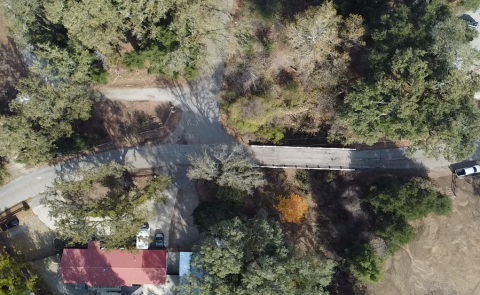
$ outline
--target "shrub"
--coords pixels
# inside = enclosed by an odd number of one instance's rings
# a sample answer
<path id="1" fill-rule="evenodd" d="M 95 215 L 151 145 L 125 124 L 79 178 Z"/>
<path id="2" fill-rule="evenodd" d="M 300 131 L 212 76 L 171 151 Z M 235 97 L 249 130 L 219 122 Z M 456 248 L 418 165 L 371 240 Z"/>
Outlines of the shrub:
<path id="1" fill-rule="evenodd" d="M 92 81 L 93 82 L 97 84 L 106 84 L 107 82 L 108 74 L 104 69 L 95 67 L 95 68 L 92 69 L 90 73 L 90 77 Z"/>
<path id="2" fill-rule="evenodd" d="M 399 216 L 389 216 L 391 217 L 386 217 L 386 219 L 382 228 L 375 233 L 384 240 L 386 245 L 386 249 L 385 250 L 388 255 L 392 255 L 396 253 L 402 246 L 407 244 L 413 241 L 415 237 L 415 234 L 413 229 L 403 217 Z"/>
<path id="3" fill-rule="evenodd" d="M 0 158 L 0 185 L 2 185 L 5 180 L 9 175 L 8 171 L 2 158 Z"/>
<path id="4" fill-rule="evenodd" d="M 419 178 L 415 178 L 404 185 L 398 181 L 384 178 L 380 180 L 376 186 L 371 187 L 369 197 L 369 202 L 372 206 L 376 214 L 385 215 L 401 215 L 408 221 L 420 218 L 425 217 L 432 212 L 439 215 L 447 215 L 451 210 L 451 200 L 446 196 L 436 191 L 429 181 Z"/>
<path id="5" fill-rule="evenodd" d="M 282 222 L 299 223 L 303 218 L 309 207 L 306 199 L 296 194 L 292 194 L 287 198 L 280 198 L 278 205 L 274 207 L 281 213 L 281 218 Z"/>
<path id="6" fill-rule="evenodd" d="M 310 191 L 310 183 L 309 174 L 308 170 L 297 170 L 295 175 L 295 179 L 298 187 L 302 192 L 307 193 Z"/>
<path id="7" fill-rule="evenodd" d="M 380 257 L 376 255 L 371 245 L 369 244 L 362 244 L 360 245 L 356 245 L 347 249 L 346 252 L 346 265 L 349 271 L 353 274 L 355 278 L 363 282 L 370 283 L 378 283 L 383 280 L 384 275 L 383 270 L 383 261 Z"/>

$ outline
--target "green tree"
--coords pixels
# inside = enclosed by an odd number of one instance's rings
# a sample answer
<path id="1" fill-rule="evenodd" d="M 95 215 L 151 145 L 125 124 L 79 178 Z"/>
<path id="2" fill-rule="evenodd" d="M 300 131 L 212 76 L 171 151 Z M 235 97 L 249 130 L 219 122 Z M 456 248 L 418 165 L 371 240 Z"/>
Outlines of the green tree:
<path id="1" fill-rule="evenodd" d="M 413 3 L 410 7 L 403 5 L 393 7 L 384 5 L 379 9 L 366 11 L 371 17 L 368 25 L 371 29 L 371 39 L 364 57 L 363 80 L 356 84 L 346 97 L 335 120 L 336 124 L 330 133 L 333 139 L 343 138 L 346 143 L 358 142 L 372 144 L 380 140 L 409 140 L 413 145 L 408 151 L 423 150 L 430 156 L 444 155 L 448 159 L 464 159 L 475 150 L 473 143 L 480 135 L 480 113 L 473 99 L 474 93 L 480 90 L 479 76 L 472 69 L 472 61 L 479 54 L 468 44 L 472 37 L 472 33 L 462 21 L 452 14 L 449 7 L 438 2 Z"/>
<path id="2" fill-rule="evenodd" d="M 385 254 L 390 255 L 394 255 L 402 246 L 407 244 L 411 242 L 415 239 L 415 233 L 412 227 L 403 217 L 399 216 L 391 215 L 382 217 L 380 228 L 376 231 L 376 235 L 384 240 L 385 246 Z"/>
<path id="3" fill-rule="evenodd" d="M 465 10 L 477 11 L 479 9 L 480 5 L 480 1 L 478 0 L 464 0 L 460 2 Z"/>
<path id="4" fill-rule="evenodd" d="M 240 209 L 237 203 L 223 200 L 222 201 L 208 202 L 201 202 L 194 210 L 192 214 L 193 219 L 193 223 L 200 233 L 207 232 L 209 228 L 221 222 L 222 221 L 231 219 L 240 215 L 239 212 Z"/>
<path id="5" fill-rule="evenodd" d="M 61 48 L 56 45 L 49 42 L 37 44 L 34 53 L 39 60 L 29 69 L 34 73 L 43 77 L 48 76 L 54 76 L 56 79 L 61 78 L 65 79 L 74 84 L 80 84 L 94 82 L 98 82 L 96 78 L 100 73 L 105 72 L 99 65 L 99 60 L 96 55 L 78 43 L 70 41 L 66 48 Z"/>
<path id="6" fill-rule="evenodd" d="M 53 141 L 48 139 L 47 137 L 31 128 L 31 123 L 25 118 L 14 116 L 12 117 L 0 116 L 0 156 L 8 158 L 15 158 L 17 161 L 27 163 L 37 163 L 48 160 L 52 158 L 52 154 L 51 150 Z"/>
<path id="7" fill-rule="evenodd" d="M 113 1 L 98 1 L 92 0 L 70 1 L 60 1 L 47 1 L 45 7 L 46 17 L 53 23 L 58 23 L 63 25 L 68 31 L 69 37 L 82 43 L 85 47 L 99 51 L 105 54 L 110 54 L 119 43 L 124 40 L 124 34 L 125 24 L 121 12 Z"/>
<path id="8" fill-rule="evenodd" d="M 148 60 L 149 72 L 161 74 L 169 78 L 176 78 L 180 75 L 193 80 L 198 74 L 198 68 L 206 59 L 206 43 L 216 43 L 219 38 L 225 38 L 222 28 L 227 25 L 230 14 L 228 2 L 217 0 L 174 1 L 152 0 L 103 1 L 87 0 L 75 1 L 71 0 L 25 1 L 5 0 L 4 10 L 10 27 L 17 40 L 24 46 L 29 45 L 33 46 L 37 54 L 48 56 L 47 63 L 56 74 L 69 74 L 72 80 L 80 80 L 97 81 L 104 76 L 104 72 L 98 73 L 102 69 L 98 65 L 98 55 L 104 64 L 108 59 L 111 64 L 117 65 L 122 45 L 128 41 L 138 50 L 127 55 L 124 60 L 129 67 L 143 68 Z M 70 73 L 73 68 L 80 73 Z M 173 38 L 175 42 L 170 42 Z"/>
<path id="9" fill-rule="evenodd" d="M 368 244 L 363 244 L 357 245 L 351 247 L 346 250 L 346 266 L 349 271 L 359 280 L 368 283 L 378 283 L 382 281 L 384 276 L 383 266 L 384 264 L 383 260 L 378 256 L 374 252 L 372 247 Z"/>
<path id="10" fill-rule="evenodd" d="M 30 163 L 37 163 L 49 159 L 55 151 L 54 142 L 61 138 L 69 137 L 73 134 L 72 124 L 78 120 L 87 120 L 90 116 L 92 102 L 86 88 L 60 82 L 56 85 L 31 77 L 20 81 L 17 87 L 18 93 L 17 97 L 24 102 L 14 100 L 8 105 L 13 115 L 0 117 L 2 122 L 0 136 L 3 140 L 0 146 L 0 156 L 9 157 L 18 156 L 18 160 Z"/>
<path id="11" fill-rule="evenodd" d="M 55 179 L 53 186 L 48 188 L 43 194 L 42 203 L 49 209 L 49 214 L 54 220 L 59 235 L 71 244 L 85 244 L 94 237 L 102 242 L 102 247 L 109 249 L 116 249 L 120 248 L 135 249 L 135 236 L 151 212 L 141 207 L 147 200 L 163 201 L 162 192 L 168 188 L 170 181 L 169 177 L 160 176 L 152 180 L 143 188 L 137 188 L 127 179 L 125 167 L 113 162 L 109 164 L 103 164 L 92 167 L 86 167 Z"/>
<path id="12" fill-rule="evenodd" d="M 265 183 L 262 172 L 258 170 L 245 149 L 239 145 L 235 145 L 231 147 L 224 145 L 219 145 L 214 147 L 205 147 L 202 156 L 198 155 L 189 155 L 189 159 L 192 165 L 188 170 L 187 176 L 191 179 L 202 179 L 210 181 L 214 181 L 220 186 L 224 186 L 228 187 L 251 194 L 254 188 L 260 187 Z"/>
<path id="13" fill-rule="evenodd" d="M 410 221 L 425 217 L 430 213 L 434 213 L 438 215 L 446 215 L 450 213 L 451 209 L 451 199 L 435 190 L 430 182 L 421 178 L 415 178 L 408 182 L 403 184 L 401 182 L 389 179 L 383 179 L 379 181 L 377 185 L 371 187 L 368 200 L 375 213 L 381 215 L 391 215 L 402 216 L 408 221 Z"/>
<path id="14" fill-rule="evenodd" d="M 292 248 L 286 245 L 282 231 L 279 224 L 259 218 L 243 221 L 237 218 L 220 222 L 209 229 L 206 239 L 196 247 L 192 256 L 191 267 L 196 270 L 185 279 L 188 283 L 180 287 L 180 294 L 193 294 L 197 292 L 204 294 L 313 294 L 327 294 L 325 288 L 330 282 L 333 272 L 334 262 L 315 255 L 298 257 L 294 257 Z M 204 274 L 201 276 L 196 276 L 195 272 Z"/>
<path id="15" fill-rule="evenodd" d="M 451 210 L 451 200 L 446 196 L 436 191 L 429 181 L 419 178 L 415 178 L 408 182 L 404 183 L 390 179 L 385 178 L 379 180 L 376 185 L 371 187 L 368 200 L 377 218 L 378 227 L 376 231 L 377 236 L 381 237 L 384 241 L 386 246 L 386 254 L 392 255 L 400 249 L 404 245 L 414 240 L 415 234 L 413 229 L 408 222 L 425 217 L 432 212 L 438 215 L 447 215 Z"/>
<path id="16" fill-rule="evenodd" d="M 31 275 L 29 279 L 26 279 L 22 271 L 28 268 L 27 264 L 19 261 L 6 254 L 0 254 L 0 295 L 27 295 L 34 291 L 37 277 Z"/>

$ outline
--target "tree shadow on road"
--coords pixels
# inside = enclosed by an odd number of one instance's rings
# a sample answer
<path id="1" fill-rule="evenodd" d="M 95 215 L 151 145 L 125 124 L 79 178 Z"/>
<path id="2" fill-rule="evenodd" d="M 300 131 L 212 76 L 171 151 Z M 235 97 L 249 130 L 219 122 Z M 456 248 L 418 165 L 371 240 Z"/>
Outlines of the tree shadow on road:
<path id="1" fill-rule="evenodd" d="M 168 90 L 175 96 L 176 101 L 172 103 L 179 106 L 184 111 L 180 125 L 184 128 L 185 132 L 183 141 L 190 143 L 229 143 L 233 141 L 224 131 L 219 120 L 219 105 L 216 96 L 221 90 L 222 80 L 224 65 L 220 62 L 214 69 L 212 75 L 199 78 L 193 81 L 162 81 Z"/>

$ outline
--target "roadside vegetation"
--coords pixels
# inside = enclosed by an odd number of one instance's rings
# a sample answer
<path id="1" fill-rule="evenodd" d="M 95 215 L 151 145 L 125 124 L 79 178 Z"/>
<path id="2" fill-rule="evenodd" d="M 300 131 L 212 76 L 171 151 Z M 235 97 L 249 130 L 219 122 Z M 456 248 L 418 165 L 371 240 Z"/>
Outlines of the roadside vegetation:
<path id="1" fill-rule="evenodd" d="M 477 5 L 475 1 L 448 3 L 441 1 L 426 2 L 416 1 L 406 4 L 391 5 L 388 1 L 363 2 L 341 0 L 310 6 L 308 1 L 300 1 L 296 10 L 289 7 L 287 1 L 276 0 L 267 2 L 246 1 L 235 16 L 237 20 L 231 28 L 232 39 L 231 54 L 227 64 L 225 79 L 226 88 L 222 95 L 223 112 L 227 115 L 225 123 L 251 141 L 281 143 L 286 133 L 302 137 L 328 136 L 331 142 L 340 142 L 347 145 L 360 143 L 370 145 L 383 140 L 409 142 L 409 152 L 424 150 L 430 156 L 442 155 L 449 159 L 464 159 L 476 149 L 472 142 L 480 138 L 479 111 L 473 95 L 480 90 L 479 76 L 475 71 L 479 53 L 468 44 L 478 33 L 457 16 L 458 12 Z"/>
<path id="2" fill-rule="evenodd" d="M 407 182 L 386 178 L 379 178 L 371 188 L 367 196 L 367 202 L 373 211 L 375 239 L 371 239 L 368 243 L 356 244 L 346 249 L 346 267 L 358 280 L 369 283 L 379 283 L 383 278 L 384 259 L 393 255 L 405 245 L 415 240 L 415 232 L 409 222 L 426 217 L 431 213 L 439 215 L 448 215 L 451 210 L 451 202 L 450 198 L 434 190 L 432 184 L 425 179 L 415 178 Z"/>
<path id="3" fill-rule="evenodd" d="M 27 270 L 29 267 L 26 263 L 21 261 L 18 257 L 15 258 L 5 253 L 0 253 L 0 294 L 29 294 L 37 290 L 37 277 L 29 274 Z"/>
<path id="4" fill-rule="evenodd" d="M 254 188 L 262 187 L 265 183 L 262 171 L 254 168 L 255 163 L 249 156 L 245 148 L 239 145 L 230 146 L 224 145 L 218 145 L 211 147 L 204 147 L 203 155 L 189 155 L 191 165 L 188 169 L 187 175 L 191 179 L 202 179 L 214 183 L 220 187 L 225 187 L 231 190 L 237 191 L 246 195 L 252 193 Z"/>
<path id="5" fill-rule="evenodd" d="M 9 174 L 8 170 L 6 166 L 6 161 L 5 163 L 4 159 L 0 158 L 0 187 L 5 182 L 9 175 Z"/>
<path id="6" fill-rule="evenodd" d="M 286 235 L 290 226 L 301 226 L 309 207 L 306 196 L 295 186 L 286 185 L 284 178 L 279 178 L 270 171 L 254 167 L 249 157 L 241 146 L 219 146 L 207 151 L 202 155 L 191 155 L 191 159 L 196 159 L 188 174 L 191 179 L 197 179 L 197 188 L 201 195 L 201 204 L 193 211 L 194 224 L 200 232 L 206 233 L 206 237 L 194 247 L 191 265 L 193 270 L 186 280 L 187 284 L 180 286 L 180 294 L 195 294 L 199 289 L 202 294 L 293 294 L 327 294 L 337 263 L 325 255 L 319 247 L 306 251 Z M 218 174 L 228 177 L 236 177 L 236 182 L 218 181 Z M 221 171 L 210 177 L 200 177 L 213 174 L 206 171 Z M 237 185 L 240 180 L 249 186 Z M 235 159 L 224 163 L 220 159 Z M 262 183 L 258 187 L 252 183 Z"/>
<path id="7" fill-rule="evenodd" d="M 55 153 L 57 143 L 60 139 L 73 136 L 72 124 L 76 121 L 86 121 L 90 116 L 90 111 L 92 104 L 88 90 L 82 86 L 59 82 L 55 84 L 46 82 L 34 76 L 21 80 L 17 86 L 19 100 L 14 100 L 9 103 L 9 113 L 0 117 L 0 156 L 15 159 L 20 162 L 35 164 L 51 159 Z"/>
<path id="8" fill-rule="evenodd" d="M 223 24 L 218 20 L 227 17 L 225 1 L 212 0 L 180 1 L 160 1 L 156 0 L 111 2 L 86 0 L 82 1 L 66 1 L 62 0 L 44 1 L 14 1 L 6 0 L 3 5 L 9 26 L 18 44 L 30 50 L 57 74 L 74 82 L 105 82 L 105 66 L 115 66 L 123 64 L 130 68 L 143 68 L 148 64 L 149 72 L 161 74 L 167 78 L 175 79 L 180 75 L 190 78 L 197 76 L 199 66 L 205 61 L 205 42 L 216 37 L 218 26 Z M 134 51 L 122 55 L 127 42 Z"/>
<path id="9" fill-rule="evenodd" d="M 166 176 L 160 176 L 150 179 L 144 187 L 135 186 L 125 167 L 113 162 L 108 164 L 100 164 L 94 167 L 86 167 L 74 172 L 63 175 L 56 179 L 52 187 L 47 188 L 43 195 L 42 203 L 49 209 L 49 216 L 55 221 L 56 231 L 59 237 L 65 240 L 69 246 L 86 245 L 91 239 L 100 241 L 102 248 L 110 250 L 122 248 L 129 250 L 135 249 L 135 238 L 144 222 L 154 213 L 143 207 L 146 202 L 152 200 L 158 203 L 165 202 L 162 193 L 170 186 L 171 180 Z"/>
<path id="10" fill-rule="evenodd" d="M 168 79 L 177 79 L 182 76 L 190 80 L 198 77 L 199 69 L 207 59 L 206 44 L 215 42 L 219 37 L 219 28 L 225 25 L 228 15 L 226 1 L 210 0 L 184 1 L 160 1 L 156 0 L 111 2 L 99 1 L 69 1 L 59 0 L 49 1 L 5 0 L 0 5 L 11 36 L 29 64 L 29 77 L 20 80 L 16 86 L 16 96 L 9 96 L 0 111 L 0 156 L 28 164 L 36 164 L 50 160 L 60 154 L 78 153 L 99 144 L 93 140 L 94 136 L 72 128 L 89 119 L 93 102 L 99 97 L 90 90 L 91 85 L 106 83 L 109 68 L 120 67 L 145 69 Z"/>
<path id="11" fill-rule="evenodd" d="M 364 31 L 362 18 L 354 14 L 343 17 L 338 14 L 332 2 L 326 2 L 319 6 L 313 6 L 291 17 L 283 17 L 282 13 L 287 11 L 283 1 L 271 1 L 271 6 L 259 9 L 254 2 L 244 1 L 244 6 L 237 16 L 239 20 L 231 27 L 232 41 L 231 56 L 228 61 L 225 77 L 226 89 L 222 95 L 223 110 L 228 116 L 227 125 L 241 132 L 254 135 L 253 139 L 260 139 L 276 142 L 280 141 L 287 130 L 291 130 L 313 134 L 317 133 L 323 124 L 332 120 L 339 97 L 338 85 L 347 83 L 354 77 L 349 69 L 351 62 L 350 52 L 356 52 L 363 44 Z"/>
<path id="12" fill-rule="evenodd" d="M 180 287 L 180 294 L 194 294 L 199 292 L 203 294 L 313 294 L 328 294 L 326 288 L 329 284 L 332 276 L 335 263 L 320 255 L 311 254 L 303 255 L 296 253 L 286 242 L 281 227 L 277 222 L 269 221 L 264 217 L 260 216 L 249 219 L 234 218 L 220 222 L 209 228 L 206 238 L 195 248 L 192 257 L 191 266 L 195 271 L 185 278 L 188 283 Z M 198 272 L 204 275 L 198 277 Z"/>

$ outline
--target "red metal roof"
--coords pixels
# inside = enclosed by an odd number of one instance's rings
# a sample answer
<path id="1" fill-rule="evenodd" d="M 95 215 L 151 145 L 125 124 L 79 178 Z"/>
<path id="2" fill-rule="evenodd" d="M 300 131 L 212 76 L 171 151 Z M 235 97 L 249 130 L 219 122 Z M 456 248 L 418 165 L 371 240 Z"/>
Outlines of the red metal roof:
<path id="1" fill-rule="evenodd" d="M 95 242 L 90 242 L 87 249 L 64 249 L 60 266 L 62 276 L 64 283 L 85 284 L 96 287 L 113 287 L 149 284 L 160 285 L 165 284 L 166 274 L 166 251 L 162 250 L 136 250 L 137 254 L 132 254 L 126 251 L 116 250 L 108 251 L 99 249 Z"/>

